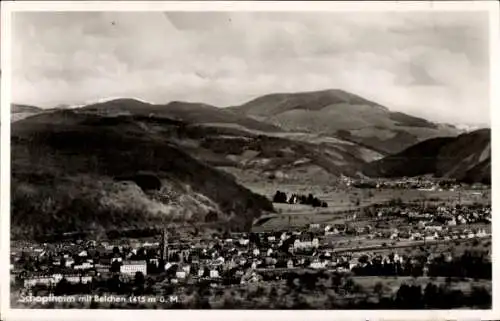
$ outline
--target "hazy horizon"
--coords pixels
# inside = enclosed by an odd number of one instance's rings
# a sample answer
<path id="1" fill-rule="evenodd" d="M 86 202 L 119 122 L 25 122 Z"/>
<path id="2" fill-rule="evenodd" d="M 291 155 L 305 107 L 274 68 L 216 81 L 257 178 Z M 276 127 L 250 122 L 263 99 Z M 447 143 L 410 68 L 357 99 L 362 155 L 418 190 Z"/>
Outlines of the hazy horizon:
<path id="1" fill-rule="evenodd" d="M 109 97 L 137 98 L 156 103 L 167 103 L 174 100 L 200 102 L 222 107 L 241 104 L 260 96 L 272 93 L 341 89 L 374 101 L 394 111 L 404 112 L 438 122 L 477 124 L 490 124 L 489 93 L 489 57 L 488 14 L 484 12 L 456 12 L 288 13 L 214 12 L 70 12 L 17 12 L 13 16 L 12 102 L 48 108 L 60 105 L 74 105 Z"/>

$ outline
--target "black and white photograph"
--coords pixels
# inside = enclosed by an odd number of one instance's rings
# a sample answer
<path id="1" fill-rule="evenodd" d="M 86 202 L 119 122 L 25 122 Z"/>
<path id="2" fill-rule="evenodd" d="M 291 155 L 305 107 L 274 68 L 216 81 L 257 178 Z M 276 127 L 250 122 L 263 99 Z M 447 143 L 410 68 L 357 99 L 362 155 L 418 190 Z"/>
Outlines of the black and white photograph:
<path id="1" fill-rule="evenodd" d="M 493 100 L 492 6 L 464 1 L 455 7 L 425 6 L 416 11 L 402 2 L 396 11 L 382 2 L 372 10 L 321 10 L 288 10 L 285 4 L 270 9 L 247 2 L 246 9 L 205 4 L 202 9 L 120 10 L 71 10 L 10 10 L 9 73 L 9 96 L 10 120 L 2 119 L 10 128 L 7 142 L 10 146 L 10 185 L 10 213 L 2 213 L 2 220 L 8 216 L 9 278 L 9 309 L 327 310 L 493 310 L 492 157 Z"/>

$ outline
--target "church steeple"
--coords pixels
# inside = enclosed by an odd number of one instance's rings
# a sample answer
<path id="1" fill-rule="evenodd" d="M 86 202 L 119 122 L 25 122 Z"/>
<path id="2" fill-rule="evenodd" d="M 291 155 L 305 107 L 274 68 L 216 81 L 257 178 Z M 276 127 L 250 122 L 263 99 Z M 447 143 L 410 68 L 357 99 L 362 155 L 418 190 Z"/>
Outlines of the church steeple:
<path id="1" fill-rule="evenodd" d="M 160 258 L 162 262 L 162 264 L 165 264 L 168 259 L 168 235 L 166 230 L 165 227 L 162 231 L 161 243 L 161 247 L 160 252 L 161 250 Z"/>

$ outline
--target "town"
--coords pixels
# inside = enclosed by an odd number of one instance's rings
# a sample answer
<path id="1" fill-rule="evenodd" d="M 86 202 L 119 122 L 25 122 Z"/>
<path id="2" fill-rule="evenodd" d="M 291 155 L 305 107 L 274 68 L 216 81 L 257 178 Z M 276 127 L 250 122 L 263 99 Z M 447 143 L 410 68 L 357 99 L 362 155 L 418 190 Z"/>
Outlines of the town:
<path id="1" fill-rule="evenodd" d="M 341 223 L 312 223 L 299 228 L 242 233 L 213 233 L 209 235 L 181 235 L 167 228 L 160 229 L 158 234 L 150 237 L 107 240 L 70 240 L 52 243 L 13 242 L 11 254 L 11 284 L 24 296 L 96 294 L 124 296 L 137 295 L 175 295 L 182 299 L 188 288 L 194 289 L 203 284 L 212 289 L 228 289 L 256 284 L 270 284 L 282 282 L 296 273 L 306 272 L 348 276 L 407 277 L 449 277 L 491 280 L 491 205 L 478 203 L 449 205 L 433 203 L 411 202 L 403 203 L 398 199 L 345 213 Z M 462 251 L 457 251 L 461 244 L 470 244 Z M 165 302 L 165 306 L 174 306 L 179 303 Z M 481 246 L 484 251 L 471 251 Z"/>
<path id="2" fill-rule="evenodd" d="M 2 13 L 12 25 L 6 29 L 10 86 L 4 108 L 6 183 L 8 201 L 5 210 L 9 254 L 6 319 L 15 319 L 15 311 L 50 309 L 85 309 L 256 310 L 350 310 L 349 315 L 359 310 L 421 310 L 464 310 L 493 312 L 493 279 L 492 111 L 493 48 L 495 7 L 478 2 L 463 9 L 443 4 L 411 4 L 407 10 L 401 2 L 376 8 L 376 2 L 360 5 L 309 2 L 290 10 L 275 3 L 259 2 L 258 6 L 217 3 L 195 8 L 197 4 L 166 4 L 157 10 L 149 3 L 124 10 L 88 10 L 24 9 L 11 0 Z"/>
<path id="3" fill-rule="evenodd" d="M 374 188 L 381 189 L 416 189 L 432 191 L 440 190 L 438 191 L 448 190 L 452 191 L 460 189 L 463 184 L 460 183 L 453 179 L 437 179 L 430 177 L 406 177 L 395 179 L 371 179 L 367 178 L 359 179 L 355 179 L 347 177 L 343 177 L 342 180 L 345 186 L 350 187 L 350 186 L 363 189 L 370 189 Z M 483 184 L 475 183 L 468 186 L 473 190 L 487 190 L 489 187 Z"/>

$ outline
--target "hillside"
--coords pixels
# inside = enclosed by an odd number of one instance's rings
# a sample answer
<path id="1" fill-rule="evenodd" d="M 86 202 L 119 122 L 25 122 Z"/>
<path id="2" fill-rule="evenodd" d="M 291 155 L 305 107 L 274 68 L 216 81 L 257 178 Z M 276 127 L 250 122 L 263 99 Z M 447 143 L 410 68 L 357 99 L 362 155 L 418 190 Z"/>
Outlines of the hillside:
<path id="1" fill-rule="evenodd" d="M 263 212 L 273 211 L 272 204 L 263 197 L 252 193 L 235 182 L 232 176 L 215 169 L 205 163 L 195 159 L 165 138 L 167 133 L 186 126 L 183 122 L 149 117 L 150 126 L 129 116 L 115 117 L 105 117 L 67 110 L 45 113 L 12 123 L 12 209 L 11 220 L 13 237 L 22 235 L 31 237 L 45 233 L 90 230 L 102 231 L 111 228 L 145 227 L 166 222 L 202 224 L 216 220 L 222 225 L 238 229 L 248 229 L 252 220 Z M 153 123 L 163 130 L 155 132 Z"/>
<path id="2" fill-rule="evenodd" d="M 299 131 L 334 136 L 355 142 L 384 153 L 393 153 L 398 152 L 418 142 L 434 137 L 455 136 L 460 132 L 452 126 L 432 123 L 424 119 L 397 112 L 392 112 L 385 107 L 356 95 L 340 90 L 324 90 L 311 92 L 269 94 L 255 99 L 242 105 L 228 108 L 236 113 L 270 123 L 290 131 Z"/>
<path id="3" fill-rule="evenodd" d="M 79 112 L 93 113 L 110 116 L 115 115 L 136 115 L 141 116 L 164 117 L 185 121 L 190 123 L 209 124 L 224 124 L 237 125 L 246 129 L 255 130 L 266 132 L 281 132 L 282 130 L 274 125 L 258 121 L 254 119 L 238 114 L 226 109 L 219 108 L 209 105 L 200 103 L 180 102 L 176 101 L 163 105 L 157 105 L 133 99 L 116 99 L 85 106 L 78 109 Z"/>
<path id="4" fill-rule="evenodd" d="M 11 104 L 11 121 L 13 122 L 32 116 L 40 113 L 45 111 L 43 109 L 35 106 L 26 105 L 18 104 Z"/>
<path id="5" fill-rule="evenodd" d="M 364 174 L 373 177 L 401 177 L 405 176 L 409 177 L 430 174 L 440 177 L 454 178 L 461 181 L 474 182 L 491 183 L 491 129 L 482 129 L 454 137 L 447 137 L 430 139 L 417 144 L 401 152 L 370 163 L 365 166 L 363 170 Z"/>
<path id="6" fill-rule="evenodd" d="M 12 104 L 11 107 L 11 113 L 27 113 L 25 112 L 37 113 L 42 111 L 44 110 L 40 108 L 35 106 L 18 104 Z"/>
<path id="7" fill-rule="evenodd" d="M 230 172 L 243 180 L 261 181 L 267 179 L 283 182 L 289 182 L 315 184 L 334 184 L 340 175 L 356 176 L 358 171 L 367 161 L 381 157 L 381 155 L 371 150 L 363 148 L 350 142 L 317 136 L 307 135 L 302 136 L 253 134 L 246 132 L 229 131 L 216 127 L 188 127 L 184 138 L 178 137 L 177 143 L 194 156 Z"/>
<path id="8" fill-rule="evenodd" d="M 236 175 L 243 182 L 248 180 L 255 181 L 269 178 L 281 181 L 333 183 L 340 174 L 355 175 L 364 163 L 382 157 L 381 153 L 349 141 L 322 135 L 303 133 L 287 133 L 273 125 L 240 115 L 229 110 L 198 103 L 174 102 L 164 105 L 155 105 L 134 99 L 115 99 L 74 109 L 76 113 L 110 117 L 119 115 L 140 118 L 140 124 L 149 131 L 162 132 L 163 139 L 168 140 L 197 159 Z M 187 126 L 164 132 L 166 128 L 156 125 L 154 120 L 166 118 L 178 120 Z"/>

